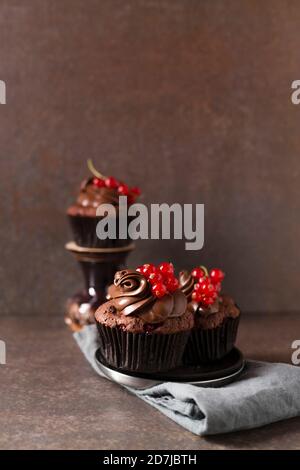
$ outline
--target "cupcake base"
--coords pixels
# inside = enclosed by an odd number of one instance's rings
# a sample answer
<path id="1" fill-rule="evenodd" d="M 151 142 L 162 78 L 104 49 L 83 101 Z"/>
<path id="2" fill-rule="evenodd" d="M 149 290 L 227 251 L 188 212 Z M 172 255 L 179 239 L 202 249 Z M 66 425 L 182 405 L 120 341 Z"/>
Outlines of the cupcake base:
<path id="1" fill-rule="evenodd" d="M 221 359 L 233 349 L 236 339 L 240 316 L 236 318 L 227 318 L 218 328 L 208 329 L 195 328 L 191 331 L 184 354 L 183 360 L 186 365 L 193 365 L 212 362 Z"/>
<path id="2" fill-rule="evenodd" d="M 127 234 L 127 239 L 118 239 L 120 238 L 113 239 L 107 238 L 102 240 L 97 237 L 96 228 L 102 217 L 98 217 L 75 215 L 68 215 L 69 222 L 73 233 L 76 244 L 82 247 L 95 248 L 109 248 L 122 247 L 130 244 L 131 240 Z M 114 221 L 116 225 L 116 233 L 119 234 L 119 218 L 117 217 Z M 128 216 L 128 224 L 131 220 Z"/>
<path id="3" fill-rule="evenodd" d="M 100 339 L 100 350 L 103 357 L 108 364 L 116 368 L 129 371 L 148 373 L 166 371 L 178 367 L 182 362 L 182 358 L 189 335 L 190 331 L 185 331 L 172 334 L 161 334 L 133 333 L 125 331 L 117 327 L 113 328 L 107 327 L 97 322 L 97 326 Z"/>

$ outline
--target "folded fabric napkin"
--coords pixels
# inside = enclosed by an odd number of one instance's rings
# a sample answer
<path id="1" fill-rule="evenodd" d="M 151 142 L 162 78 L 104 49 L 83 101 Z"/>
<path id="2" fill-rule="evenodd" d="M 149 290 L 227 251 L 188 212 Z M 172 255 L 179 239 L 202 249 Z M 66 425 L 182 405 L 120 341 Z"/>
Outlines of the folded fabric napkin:
<path id="1" fill-rule="evenodd" d="M 193 385 L 168 382 L 154 386 L 145 390 L 139 390 L 128 388 L 132 393 L 159 410 L 167 416 L 190 431 L 198 435 L 209 435 L 253 428 L 300 415 L 300 367 L 279 363 L 271 363 L 247 361 L 247 367 L 240 377 L 235 382 L 220 388 L 204 388 Z M 98 346 L 97 330 L 95 325 L 91 325 L 74 334 L 75 339 L 87 359 L 98 374 L 104 376 L 98 369 L 94 356 Z"/>

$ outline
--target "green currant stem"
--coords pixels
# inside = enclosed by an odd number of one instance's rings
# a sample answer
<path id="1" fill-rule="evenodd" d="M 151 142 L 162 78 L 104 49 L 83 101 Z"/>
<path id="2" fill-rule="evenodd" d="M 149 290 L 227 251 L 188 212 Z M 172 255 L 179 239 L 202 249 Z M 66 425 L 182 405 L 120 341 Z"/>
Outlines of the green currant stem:
<path id="1" fill-rule="evenodd" d="M 96 170 L 91 159 L 88 159 L 87 162 L 88 169 L 90 170 L 92 174 L 98 178 L 102 179 L 106 179 L 106 177 Z"/>
<path id="2" fill-rule="evenodd" d="M 208 277 L 209 275 L 207 268 L 205 266 L 201 265 L 200 268 L 204 271 L 206 276 Z"/>

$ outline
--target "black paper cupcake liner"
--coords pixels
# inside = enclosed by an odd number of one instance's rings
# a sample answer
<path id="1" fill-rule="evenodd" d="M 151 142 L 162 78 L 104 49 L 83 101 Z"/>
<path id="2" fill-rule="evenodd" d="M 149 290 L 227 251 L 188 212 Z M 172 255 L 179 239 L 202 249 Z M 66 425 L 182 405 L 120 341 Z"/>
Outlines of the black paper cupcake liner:
<path id="1" fill-rule="evenodd" d="M 68 217 L 73 234 L 75 243 L 81 247 L 96 248 L 111 248 L 122 247 L 130 244 L 131 240 L 128 235 L 126 239 L 109 239 L 109 238 L 102 240 L 97 237 L 96 229 L 98 223 L 101 219 L 101 217 L 95 217 L 75 215 L 68 215 Z M 118 235 L 119 218 L 116 218 L 116 231 Z"/>
<path id="2" fill-rule="evenodd" d="M 149 334 L 127 332 L 117 327 L 111 328 L 103 325 L 97 322 L 97 326 L 100 338 L 100 350 L 105 361 L 110 365 L 119 369 L 136 372 L 151 373 L 169 370 L 175 368 L 181 364 L 184 351 L 189 335 L 189 331 L 185 331 L 172 334 L 157 334 L 153 333 Z"/>
<path id="3" fill-rule="evenodd" d="M 183 360 L 185 364 L 196 365 L 198 364 L 212 362 L 221 359 L 233 349 L 236 339 L 240 317 L 239 315 L 236 319 L 228 318 L 218 327 L 211 329 L 193 328 L 189 337 L 185 351 Z"/>

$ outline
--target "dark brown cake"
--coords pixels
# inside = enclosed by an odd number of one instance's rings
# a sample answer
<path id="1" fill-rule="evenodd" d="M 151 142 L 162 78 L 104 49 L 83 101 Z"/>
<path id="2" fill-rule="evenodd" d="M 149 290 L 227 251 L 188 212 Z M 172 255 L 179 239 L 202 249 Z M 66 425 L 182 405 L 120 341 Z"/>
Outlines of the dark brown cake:
<path id="1" fill-rule="evenodd" d="M 126 196 L 128 205 L 132 204 L 140 193 L 139 188 L 130 188 L 125 184 L 118 181 L 112 177 L 103 177 L 99 174 L 101 177 L 94 176 L 84 180 L 82 183 L 75 203 L 68 208 L 67 213 L 75 241 L 79 246 L 93 248 L 114 248 L 130 244 L 129 237 L 122 239 L 118 239 L 119 227 L 119 196 Z M 102 240 L 97 237 L 96 230 L 97 225 L 102 217 L 97 215 L 97 208 L 102 204 L 112 204 L 115 213 L 111 214 L 115 221 L 117 238 L 113 239 L 107 238 Z M 98 174 L 92 165 L 90 169 Z"/>
<path id="2" fill-rule="evenodd" d="M 68 208 L 67 213 L 68 215 L 73 216 L 96 217 L 96 211 L 99 205 L 105 203 L 109 203 L 115 206 L 116 210 L 118 210 L 119 193 L 117 188 L 98 187 L 94 182 L 94 178 L 85 179 L 81 184 L 78 196 L 75 203 Z"/>
<path id="3" fill-rule="evenodd" d="M 143 373 L 167 370 L 175 367 L 180 364 L 189 333 L 194 323 L 194 315 L 187 307 L 187 300 L 183 293 L 178 289 L 171 293 L 167 293 L 160 298 L 155 297 L 151 284 L 143 274 L 134 270 L 125 270 L 116 273 L 113 284 L 108 291 L 108 301 L 99 307 L 95 315 L 96 322 L 100 337 L 101 350 L 104 358 L 110 365 L 127 370 L 145 372 Z"/>

